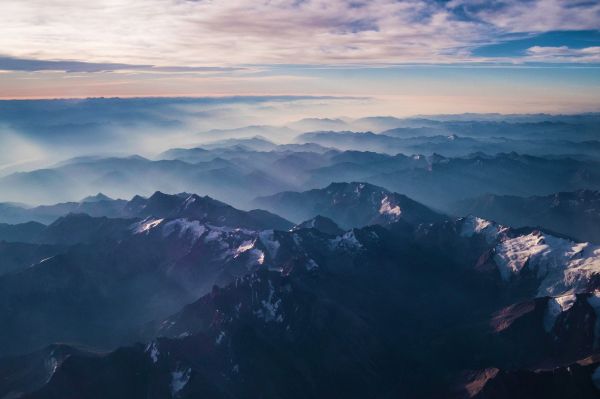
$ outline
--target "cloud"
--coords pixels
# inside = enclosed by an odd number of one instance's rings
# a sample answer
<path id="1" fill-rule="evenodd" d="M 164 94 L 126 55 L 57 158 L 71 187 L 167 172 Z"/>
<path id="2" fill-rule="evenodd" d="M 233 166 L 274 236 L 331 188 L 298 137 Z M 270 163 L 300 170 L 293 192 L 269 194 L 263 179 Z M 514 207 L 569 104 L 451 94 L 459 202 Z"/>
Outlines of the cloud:
<path id="1" fill-rule="evenodd" d="M 245 68 L 220 67 L 205 67 L 183 66 L 161 66 L 112 63 L 102 63 L 62 60 L 48 60 L 22 59 L 10 57 L 4 57 L 0 56 L 0 70 L 7 71 L 27 71 L 31 72 L 48 71 L 79 72 L 110 72 L 123 70 L 132 71 L 167 72 L 171 73 L 184 72 L 228 72 L 241 70 Z"/>
<path id="2" fill-rule="evenodd" d="M 162 0 L 101 0 L 90 2 L 75 0 L 62 0 L 50 2 L 43 0 L 4 0 L 0 5 L 0 46 L 8 57 L 21 59 L 58 60 L 62 59 L 84 61 L 91 65 L 82 65 L 69 61 L 64 67 L 87 70 L 126 69 L 132 65 L 151 66 L 155 70 L 175 71 L 186 66 L 199 67 L 238 67 L 244 64 L 324 64 L 428 62 L 432 63 L 474 61 L 470 49 L 494 42 L 505 33 L 573 29 L 599 29 L 598 2 L 579 2 L 552 0 L 504 1 L 456 0 L 445 2 L 429 0 L 382 0 L 360 1 L 338 0 L 202 1 Z M 38 68 L 53 68 L 59 64 L 38 64 Z"/>
<path id="3" fill-rule="evenodd" d="M 96 72 L 111 71 L 127 69 L 149 68 L 151 66 L 110 63 L 95 63 L 75 61 L 53 61 L 45 60 L 23 59 L 8 57 L 0 57 L 0 70 L 9 71 L 54 71 L 77 72 Z"/>
<path id="4" fill-rule="evenodd" d="M 551 47 L 533 46 L 527 50 L 527 60 L 537 62 L 558 62 L 581 63 L 600 63 L 600 46 L 590 47 L 579 49 L 575 49 L 565 46 Z"/>
<path id="5" fill-rule="evenodd" d="M 472 18 L 486 23 L 505 33 L 514 32 L 536 32 L 582 30 L 598 30 L 600 26 L 600 3 L 596 1 L 556 0 L 452 0 L 448 6 L 461 9 Z"/>

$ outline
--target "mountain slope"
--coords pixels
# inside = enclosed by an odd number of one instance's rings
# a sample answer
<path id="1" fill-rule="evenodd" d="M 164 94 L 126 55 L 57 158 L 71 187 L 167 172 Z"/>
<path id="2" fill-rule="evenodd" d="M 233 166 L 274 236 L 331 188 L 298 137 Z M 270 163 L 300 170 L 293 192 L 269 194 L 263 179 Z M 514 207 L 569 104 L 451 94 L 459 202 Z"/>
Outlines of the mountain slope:
<path id="1" fill-rule="evenodd" d="M 600 270 L 598 250 L 584 251 L 583 257 L 565 252 L 568 240 L 547 236 L 517 258 L 524 265 L 513 269 L 511 277 L 506 279 L 503 253 L 513 240 L 529 242 L 528 236 L 541 234 L 533 230 L 515 230 L 473 217 L 412 227 L 403 223 L 355 229 L 335 238 L 312 229 L 258 234 L 261 240 L 242 245 L 245 254 L 263 251 L 264 266 L 202 297 L 170 317 L 147 325 L 143 332 L 148 344 L 126 347 L 102 356 L 75 354 L 61 361 L 45 386 L 25 397 L 35 398 L 104 397 L 195 397 L 202 395 L 218 398 L 283 397 L 321 397 L 342 394 L 346 397 L 375 397 L 396 396 L 420 398 L 452 397 L 466 370 L 511 370 L 489 372 L 483 380 L 469 380 L 463 388 L 473 397 L 533 397 L 546 392 L 536 379 L 580 385 L 587 396 L 596 392 L 591 381 L 596 362 L 575 373 L 533 373 L 546 363 L 561 368 L 595 352 L 594 346 L 560 344 L 560 354 L 548 349 L 536 350 L 542 342 L 585 342 L 591 343 L 599 338 L 592 327 L 600 304 L 594 295 Z M 163 234 L 168 225 L 152 222 L 148 229 L 138 230 L 142 238 Z M 519 382 L 533 381 L 530 390 L 523 394 L 511 375 L 519 376 Z M 594 334 L 587 341 L 573 340 L 581 330 Z M 570 303 L 557 299 L 575 292 L 581 293 Z M 510 355 L 509 348 L 518 353 L 517 342 L 525 356 Z M 587 269 L 581 267 L 586 256 L 593 261 Z M 536 272 L 558 268 L 560 273 L 540 274 Z M 571 331 L 564 330 L 568 325 L 589 326 Z M 555 287 L 548 299 L 546 287 Z M 503 395 L 493 396 L 500 385 Z M 523 306 L 518 298 L 530 298 Z M 541 245 L 547 246 L 542 252 L 534 249 Z"/>
<path id="2" fill-rule="evenodd" d="M 264 210 L 241 211 L 229 205 L 206 196 L 202 197 L 195 194 L 184 193 L 173 195 L 157 192 L 148 198 L 136 196 L 124 207 L 125 213 L 131 216 L 138 217 L 181 218 L 187 218 L 199 221 L 203 223 L 209 223 L 219 226 L 229 226 L 261 230 L 262 229 L 290 229 L 294 224 L 278 216 Z"/>
<path id="3" fill-rule="evenodd" d="M 36 238 L 46 226 L 40 223 L 34 222 L 26 222 L 28 223 L 23 223 L 11 225 L 11 224 L 0 223 L 0 241 L 17 242 L 30 242 Z"/>
<path id="4" fill-rule="evenodd" d="M 546 196 L 523 197 L 494 195 L 490 194 L 459 202 L 454 207 L 454 212 L 460 214 L 473 214 L 484 218 L 496 220 L 502 223 L 516 227 L 529 226 L 541 226 L 573 237 L 579 240 L 600 243 L 600 191 L 586 190 L 580 190 L 572 192 L 561 192 Z"/>
<path id="5" fill-rule="evenodd" d="M 323 233 L 333 235 L 342 235 L 343 231 L 334 221 L 328 218 L 318 215 L 313 218 L 305 221 L 295 226 L 294 226 L 293 230 L 305 229 L 306 228 L 311 229 L 315 229 Z"/>
<path id="6" fill-rule="evenodd" d="M 258 197 L 253 203 L 258 206 L 270 209 L 277 213 L 288 216 L 291 220 L 305 220 L 320 215 L 330 218 L 344 228 L 360 227 L 373 224 L 388 224 L 400 220 L 410 223 L 428 223 L 441 220 L 443 217 L 426 207 L 401 194 L 389 192 L 385 189 L 365 183 L 354 183 L 333 183 L 326 188 L 300 192 L 283 192 L 267 197 Z"/>

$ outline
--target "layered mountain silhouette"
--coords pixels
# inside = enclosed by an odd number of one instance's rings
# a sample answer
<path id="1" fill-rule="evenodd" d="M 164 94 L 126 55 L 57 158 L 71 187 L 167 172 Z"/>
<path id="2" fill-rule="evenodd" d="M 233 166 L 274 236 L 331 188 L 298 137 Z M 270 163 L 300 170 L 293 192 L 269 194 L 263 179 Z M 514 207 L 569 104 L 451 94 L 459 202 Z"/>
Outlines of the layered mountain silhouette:
<path id="1" fill-rule="evenodd" d="M 600 246 L 599 226 L 600 152 L 598 141 L 599 114 L 575 115 L 525 115 L 473 114 L 412 117 L 308 118 L 282 126 L 264 125 L 215 129 L 203 125 L 183 141 L 174 141 L 155 155 L 80 156 L 35 170 L 9 166 L 0 182 L 0 306 L 0 399 L 161 398 L 351 398 L 480 399 L 595 398 L 600 396 Z M 31 136 L 81 140 L 83 130 L 100 134 L 101 129 L 64 102 L 41 101 L 38 108 L 28 108 L 29 102 L 8 103 L 0 112 L 13 128 L 27 129 Z M 77 108 L 98 116 L 101 126 L 110 115 L 128 123 L 141 119 L 180 129 L 180 109 L 205 104 L 194 99 L 131 100 L 136 112 L 124 113 L 125 99 L 77 100 Z M 53 123 L 19 122 L 25 113 Z"/>
<path id="2" fill-rule="evenodd" d="M 572 192 L 560 192 L 553 195 L 526 197 L 494 195 L 490 194 L 460 202 L 455 205 L 454 212 L 460 214 L 474 214 L 517 227 L 526 226 L 539 226 L 566 234 L 583 241 L 593 241 L 600 244 L 600 192 L 591 190 L 580 190 Z"/>
<path id="3" fill-rule="evenodd" d="M 304 192 L 283 192 L 267 197 L 259 197 L 253 203 L 257 206 L 272 210 L 293 220 L 302 220 L 321 215 L 330 218 L 344 228 L 359 227 L 375 224 L 385 224 L 402 220 L 409 223 L 427 223 L 442 220 L 442 216 L 423 205 L 403 195 L 366 183 L 333 183 L 325 188 L 312 190 Z"/>

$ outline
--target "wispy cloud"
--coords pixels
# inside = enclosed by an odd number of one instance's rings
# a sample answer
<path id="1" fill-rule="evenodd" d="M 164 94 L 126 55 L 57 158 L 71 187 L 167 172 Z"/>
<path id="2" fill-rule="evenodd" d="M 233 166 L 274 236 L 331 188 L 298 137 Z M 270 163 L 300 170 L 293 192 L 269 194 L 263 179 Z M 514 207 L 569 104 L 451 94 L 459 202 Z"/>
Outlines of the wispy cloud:
<path id="1" fill-rule="evenodd" d="M 0 70 L 5 71 L 27 71 L 31 72 L 48 71 L 77 72 L 90 72 L 139 71 L 177 73 L 202 72 L 229 72 L 242 70 L 246 68 L 233 67 L 187 66 L 161 66 L 115 63 L 103 63 L 63 60 L 46 60 L 24 59 L 0 56 Z"/>
<path id="2" fill-rule="evenodd" d="M 148 0 L 99 0 L 92 2 L 73 0 L 46 1 L 42 0 L 4 0 L 0 5 L 0 50 L 8 57 L 30 60 L 75 60 L 91 64 L 87 65 L 61 61 L 66 69 L 94 71 L 147 67 L 172 71 L 210 67 L 219 69 L 247 64 L 278 64 L 435 63 L 486 61 L 472 55 L 472 49 L 495 42 L 508 33 L 600 28 L 600 3 L 587 1 L 535 0 L 517 1 L 454 0 L 447 2 L 428 0 L 373 0 L 369 1 L 331 0 L 280 0 L 262 1 L 240 0 L 222 1 Z M 55 63 L 36 65 L 43 69 L 60 66 Z"/>
<path id="3" fill-rule="evenodd" d="M 579 49 L 573 49 L 566 46 L 550 47 L 535 46 L 527 49 L 527 60 L 539 62 L 575 62 L 600 63 L 600 47 L 590 47 Z"/>

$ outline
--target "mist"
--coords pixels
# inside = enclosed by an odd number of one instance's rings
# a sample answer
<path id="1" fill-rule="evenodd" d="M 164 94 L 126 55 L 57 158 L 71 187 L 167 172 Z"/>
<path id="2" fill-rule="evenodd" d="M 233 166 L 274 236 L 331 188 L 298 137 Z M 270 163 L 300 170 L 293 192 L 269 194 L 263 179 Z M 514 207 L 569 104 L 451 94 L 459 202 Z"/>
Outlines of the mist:
<path id="1" fill-rule="evenodd" d="M 597 188 L 595 164 L 600 157 L 600 142 L 597 135 L 600 118 L 597 114 L 552 115 L 544 114 L 521 115 L 483 114 L 429 115 L 407 117 L 383 116 L 368 113 L 377 101 L 364 98 L 266 96 L 262 97 L 180 98 L 103 98 L 79 100 L 23 100 L 3 101 L 0 110 L 0 202 L 18 202 L 29 206 L 79 201 L 85 197 L 101 193 L 112 198 L 129 199 L 136 195 L 149 196 L 158 191 L 169 193 L 192 192 L 209 196 L 244 209 L 252 208 L 256 198 L 284 191 L 299 191 L 324 187 L 334 181 L 365 181 L 405 193 L 437 209 L 450 210 L 453 202 L 487 193 L 532 195 L 570 189 L 579 180 L 587 188 Z M 479 160 L 489 163 L 498 176 L 495 182 L 481 181 L 463 164 Z M 542 173 L 549 168 L 547 157 L 577 164 L 565 173 L 560 167 L 562 180 Z M 525 153 L 538 158 L 533 164 L 517 155 Z M 505 156 L 513 159 L 509 169 L 502 165 Z M 522 177 L 534 178 L 535 184 L 523 184 Z"/>
<path id="2" fill-rule="evenodd" d="M 0 103 L 0 174 L 5 175 L 12 172 L 45 166 L 74 157 L 95 156 L 124 156 L 135 154 L 147 157 L 152 157 L 171 147 L 188 147 L 225 138 L 243 137 L 250 131 L 242 129 L 247 126 L 272 125 L 272 130 L 263 134 L 277 142 L 289 142 L 295 133 L 287 129 L 276 129 L 307 115 L 330 115 L 336 107 L 336 102 L 355 102 L 359 100 L 310 97 L 285 97 L 176 98 L 134 98 L 130 99 L 108 98 L 53 100 L 5 100 Z"/>

